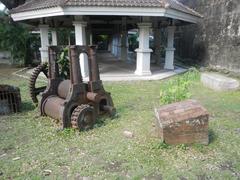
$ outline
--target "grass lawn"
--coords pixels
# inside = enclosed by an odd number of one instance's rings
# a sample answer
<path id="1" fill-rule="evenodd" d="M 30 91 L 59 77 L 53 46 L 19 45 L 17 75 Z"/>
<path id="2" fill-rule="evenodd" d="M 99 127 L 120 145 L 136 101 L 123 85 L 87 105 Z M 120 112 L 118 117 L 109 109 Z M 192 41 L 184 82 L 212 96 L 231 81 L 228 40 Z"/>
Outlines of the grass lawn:
<path id="1" fill-rule="evenodd" d="M 161 144 L 159 139 L 153 138 L 151 132 L 153 128 L 154 116 L 153 108 L 159 106 L 161 81 L 137 82 L 125 82 L 105 83 L 106 89 L 112 93 L 113 99 L 118 112 L 118 117 L 114 119 L 101 119 L 101 123 L 97 124 L 93 130 L 86 132 L 79 132 L 71 130 L 57 131 L 58 127 L 52 119 L 45 117 L 40 117 L 38 111 L 31 102 L 28 92 L 28 81 L 11 75 L 14 70 L 0 68 L 0 80 L 1 84 L 12 84 L 20 87 L 23 101 L 23 110 L 21 113 L 9 116 L 0 116 L 0 179 L 81 179 L 81 177 L 93 177 L 93 179 L 184 179 L 240 179 L 240 91 L 224 93 L 215 92 L 205 88 L 198 82 L 191 89 L 192 98 L 199 100 L 209 111 L 211 115 L 210 122 L 210 138 L 211 142 L 209 146 L 203 146 L 199 145 L 187 146 L 183 145 L 177 146 L 165 146 Z M 122 134 L 126 130 L 133 132 L 134 138 L 127 138 Z"/>

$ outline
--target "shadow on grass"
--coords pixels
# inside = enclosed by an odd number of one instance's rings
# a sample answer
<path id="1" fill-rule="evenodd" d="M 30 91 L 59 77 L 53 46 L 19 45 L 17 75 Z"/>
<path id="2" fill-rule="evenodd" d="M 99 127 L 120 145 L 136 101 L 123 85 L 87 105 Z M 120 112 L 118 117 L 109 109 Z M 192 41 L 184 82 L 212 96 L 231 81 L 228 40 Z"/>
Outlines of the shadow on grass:
<path id="1" fill-rule="evenodd" d="M 209 129 L 209 144 L 215 142 L 217 138 L 217 136 L 213 130 L 211 129 Z"/>
<path id="2" fill-rule="evenodd" d="M 22 102 L 22 109 L 21 107 L 22 112 L 32 111 L 36 108 L 33 103 L 29 102 Z"/>
<path id="3" fill-rule="evenodd" d="M 105 115 L 97 119 L 96 124 L 95 123 L 94 128 L 99 128 L 107 125 L 109 122 L 117 120 L 119 118 L 119 114 L 117 113 L 114 117 L 110 117 L 107 115 Z"/>

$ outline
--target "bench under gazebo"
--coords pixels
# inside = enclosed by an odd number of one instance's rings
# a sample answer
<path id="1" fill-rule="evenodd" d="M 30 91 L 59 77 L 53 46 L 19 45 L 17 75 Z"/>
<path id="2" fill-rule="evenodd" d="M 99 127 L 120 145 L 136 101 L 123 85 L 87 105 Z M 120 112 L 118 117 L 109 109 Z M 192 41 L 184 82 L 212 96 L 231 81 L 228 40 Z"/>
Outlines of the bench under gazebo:
<path id="1" fill-rule="evenodd" d="M 108 35 L 108 51 L 117 59 L 123 61 L 127 61 L 128 57 L 128 33 L 130 30 L 137 29 L 139 35 L 138 39 L 139 43 L 139 47 L 135 49 L 136 55 L 136 67 L 135 74 L 141 76 L 151 75 L 151 55 L 153 52 L 149 45 L 150 33 L 153 32 L 154 42 L 154 56 L 156 61 L 160 61 L 161 56 L 160 29 L 165 28 L 167 33 L 167 46 L 165 49 L 165 58 L 164 69 L 174 70 L 174 33 L 177 26 L 181 26 L 196 23 L 201 19 L 201 15 L 195 11 L 184 5 L 176 0 L 28 0 L 22 4 L 11 10 L 10 13 L 14 21 L 20 21 L 34 26 L 39 28 L 41 40 L 41 62 L 43 63 L 48 61 L 49 32 L 51 32 L 51 45 L 58 45 L 58 42 L 56 30 L 59 28 L 74 28 L 75 40 L 75 45 L 88 45 L 93 44 L 93 38 L 98 35 Z M 84 78 L 88 76 L 87 56 L 81 55 L 80 61 L 81 67 L 81 71 Z"/>

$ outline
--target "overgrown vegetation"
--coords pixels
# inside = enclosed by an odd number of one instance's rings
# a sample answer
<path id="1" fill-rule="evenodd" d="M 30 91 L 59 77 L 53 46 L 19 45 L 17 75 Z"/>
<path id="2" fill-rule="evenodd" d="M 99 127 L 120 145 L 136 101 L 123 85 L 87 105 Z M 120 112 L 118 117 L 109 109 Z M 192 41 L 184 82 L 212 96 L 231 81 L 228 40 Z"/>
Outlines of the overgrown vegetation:
<path id="1" fill-rule="evenodd" d="M 29 34 L 25 27 L 22 27 L 24 26 L 18 24 L 10 23 L 6 20 L 4 20 L 0 22 L 0 49 L 9 51 L 11 54 L 14 61 L 13 63 L 14 63 L 24 64 L 25 58 L 26 60 L 27 43 L 28 37 L 29 39 Z"/>
<path id="2" fill-rule="evenodd" d="M 12 22 L 9 17 L 5 17 L 1 19 L 0 24 L 0 50 L 10 51 L 11 55 L 11 63 L 14 64 L 23 65 L 27 65 L 32 63 L 34 57 L 34 53 L 37 52 L 40 46 L 40 41 L 39 36 L 33 35 L 35 34 L 30 34 L 28 28 L 24 25 Z"/>
<path id="3" fill-rule="evenodd" d="M 191 69 L 186 73 L 181 76 L 179 76 L 175 78 L 165 82 L 161 85 L 160 96 L 160 103 L 163 104 L 168 104 L 176 102 L 190 98 L 191 96 L 190 89 L 189 91 L 190 86 L 194 85 L 195 84 L 199 81 L 200 74 L 198 70 L 194 68 L 192 69 Z"/>
<path id="4" fill-rule="evenodd" d="M 68 53 L 69 53 L 67 46 L 65 49 L 64 47 L 62 51 L 59 55 L 58 59 L 58 63 L 60 71 L 60 77 L 64 78 L 65 79 L 69 79 L 70 77 L 69 62 L 69 57 Z"/>
<path id="5" fill-rule="evenodd" d="M 160 142 L 160 140 L 150 136 L 153 129 L 154 117 L 153 108 L 160 103 L 159 101 L 160 97 L 159 92 L 164 83 L 173 80 L 157 81 L 121 82 L 103 84 L 107 91 L 111 92 L 119 116 L 113 120 L 108 118 L 100 119 L 105 122 L 88 132 L 78 132 L 71 129 L 67 129 L 63 131 L 59 131 L 59 127 L 51 118 L 39 116 L 39 110 L 35 108 L 30 99 L 27 85 L 29 81 L 10 75 L 14 70 L 4 68 L 0 70 L 0 79 L 1 83 L 15 85 L 20 87 L 23 101 L 23 110 L 21 113 L 0 117 L 0 179 L 80 179 L 83 177 L 92 177 L 92 179 L 133 179 L 137 180 L 148 179 L 240 179 L 240 173 L 240 91 L 232 92 L 215 92 L 204 87 L 196 80 L 193 86 L 189 86 L 189 91 L 194 99 L 200 101 L 203 106 L 207 108 L 210 114 L 209 130 L 210 134 L 210 142 L 209 146 L 199 146 L 201 145 L 189 146 L 182 145 L 176 146 L 169 146 Z M 130 131 L 134 134 L 134 138 L 126 138 L 123 133 L 125 130 Z"/>

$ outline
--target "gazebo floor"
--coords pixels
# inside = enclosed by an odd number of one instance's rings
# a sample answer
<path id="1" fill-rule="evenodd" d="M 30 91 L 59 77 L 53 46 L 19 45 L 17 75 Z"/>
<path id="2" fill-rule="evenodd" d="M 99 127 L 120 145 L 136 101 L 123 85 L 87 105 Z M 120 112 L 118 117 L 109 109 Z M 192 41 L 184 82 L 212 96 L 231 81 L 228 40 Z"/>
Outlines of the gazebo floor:
<path id="1" fill-rule="evenodd" d="M 100 75 L 102 80 L 105 81 L 123 81 L 144 80 L 159 80 L 163 79 L 168 78 L 177 74 L 182 73 L 187 71 L 188 70 L 180 67 L 175 67 L 175 70 L 164 70 L 162 65 L 151 64 L 151 69 L 152 75 L 150 76 L 143 76 L 135 75 L 134 72 L 136 68 L 136 62 L 130 61 L 125 61 L 117 60 L 112 54 L 104 52 L 105 53 L 99 53 L 97 54 L 97 58 L 99 63 Z M 84 78 L 84 82 L 88 80 L 88 78 Z"/>
<path id="2" fill-rule="evenodd" d="M 135 75 L 134 72 L 136 68 L 136 62 L 134 61 L 123 61 L 119 60 L 111 54 L 104 52 L 100 52 L 102 53 L 97 53 L 97 59 L 99 64 L 100 76 L 102 81 L 130 81 L 151 80 L 159 80 L 163 79 L 168 78 L 175 75 L 186 72 L 188 70 L 186 69 L 181 67 L 175 66 L 175 70 L 164 70 L 162 65 L 151 64 L 151 69 L 152 75 L 148 76 L 143 76 Z M 31 74 L 33 70 L 31 69 L 26 72 L 29 74 Z M 87 81 L 88 81 L 88 77 L 87 77 L 82 80 Z"/>

